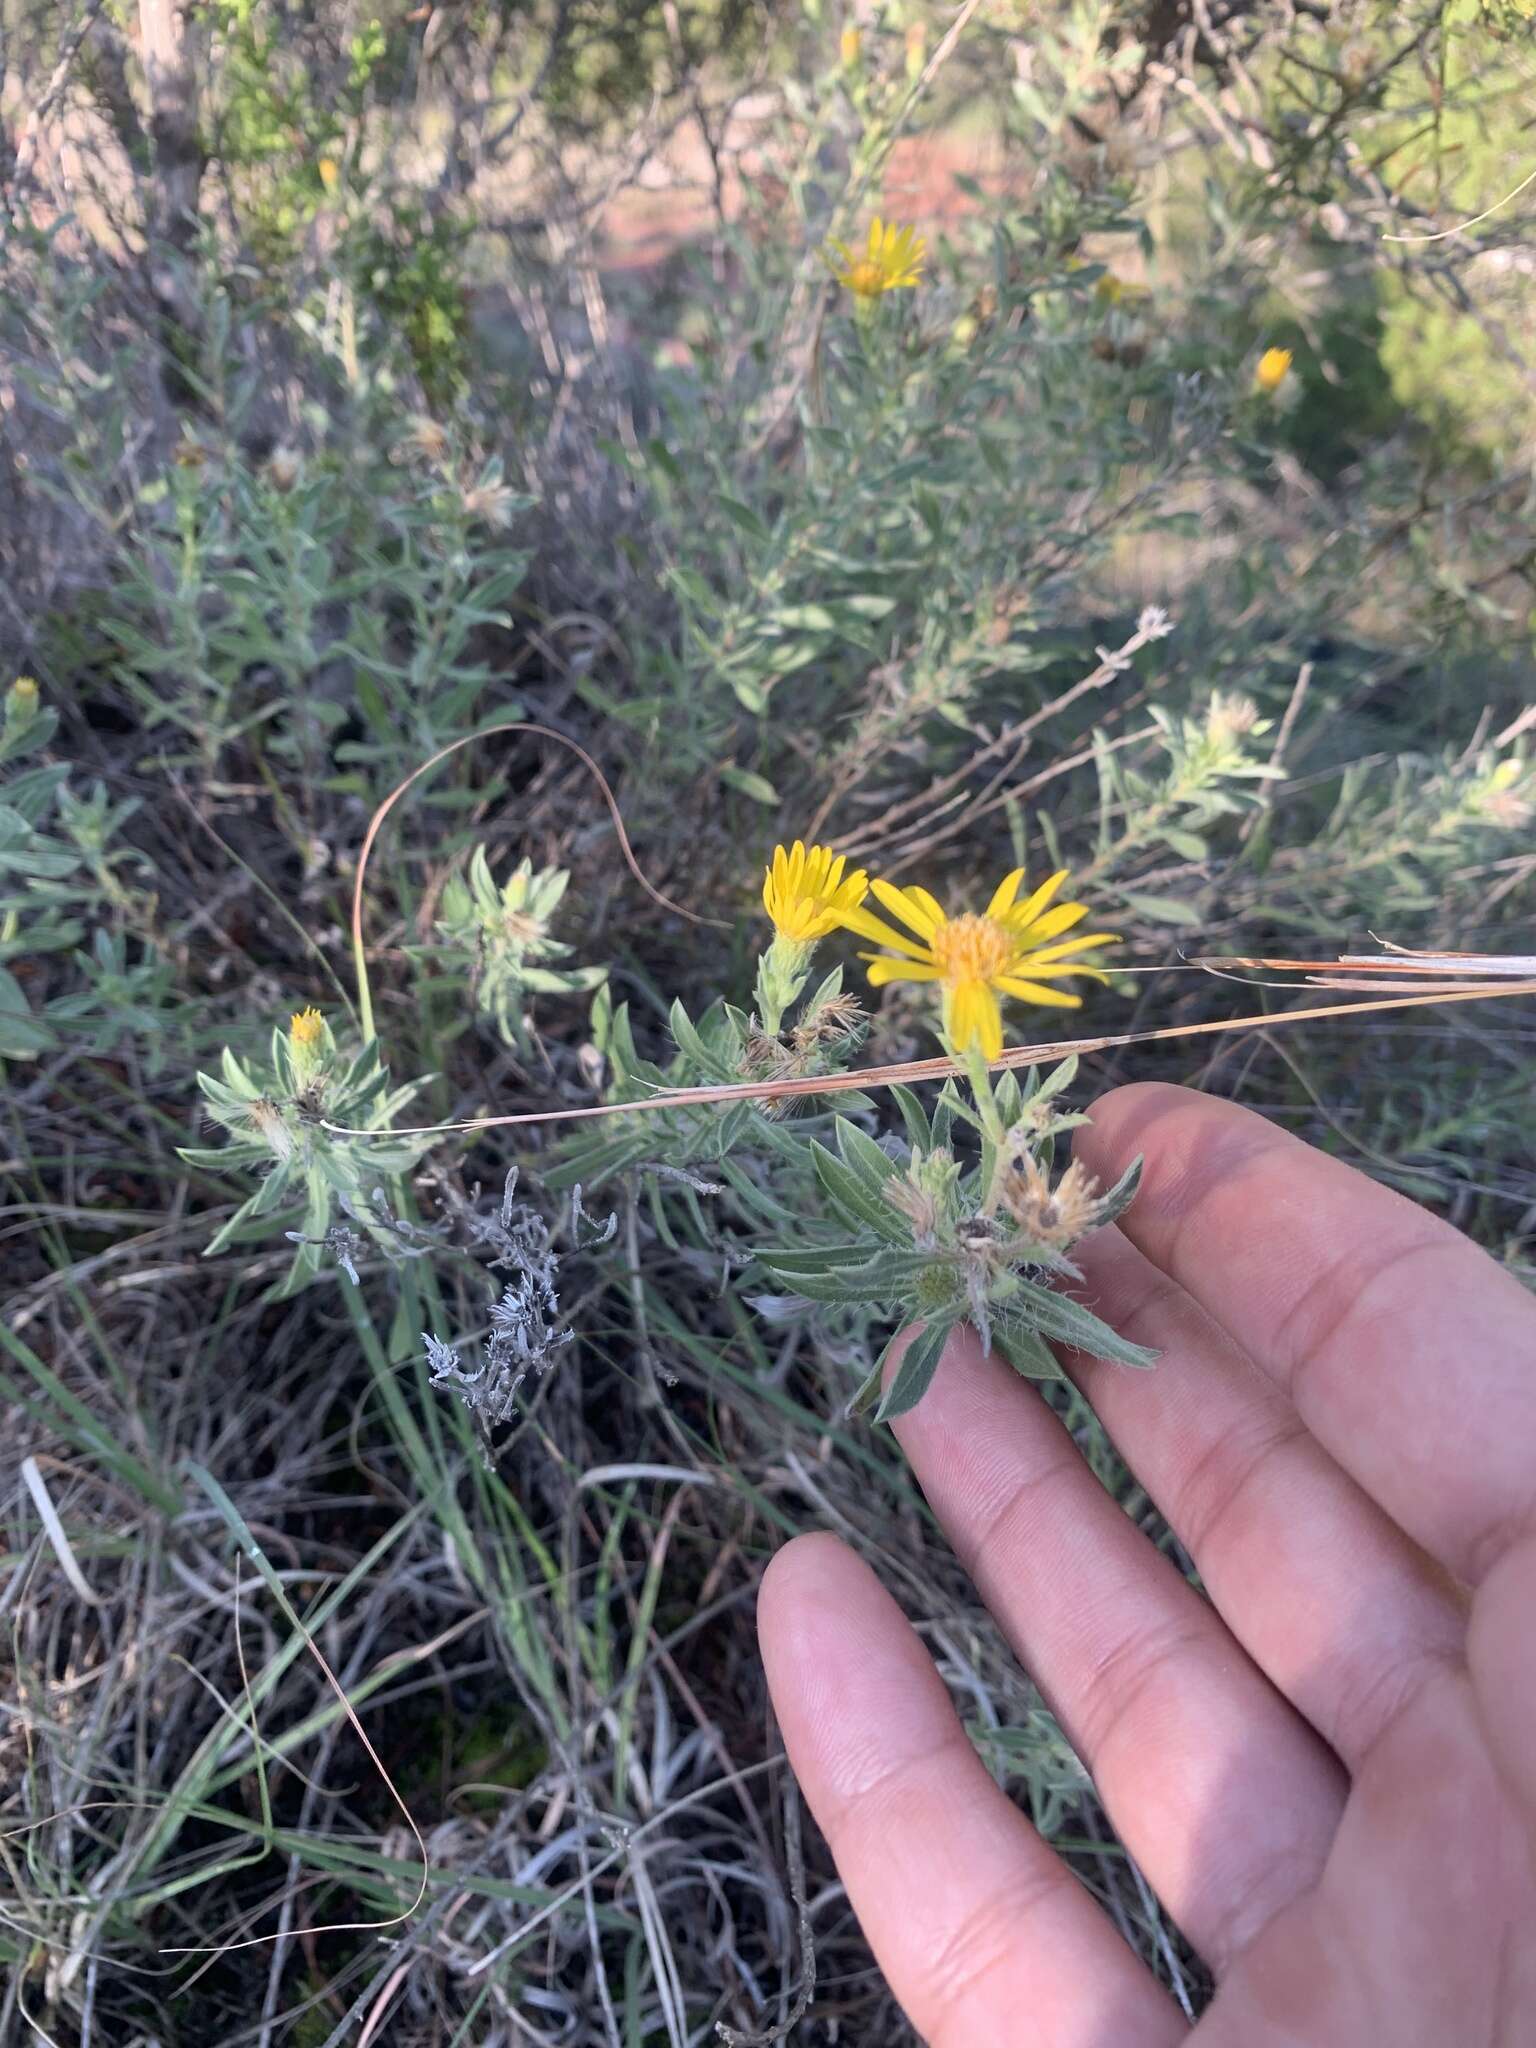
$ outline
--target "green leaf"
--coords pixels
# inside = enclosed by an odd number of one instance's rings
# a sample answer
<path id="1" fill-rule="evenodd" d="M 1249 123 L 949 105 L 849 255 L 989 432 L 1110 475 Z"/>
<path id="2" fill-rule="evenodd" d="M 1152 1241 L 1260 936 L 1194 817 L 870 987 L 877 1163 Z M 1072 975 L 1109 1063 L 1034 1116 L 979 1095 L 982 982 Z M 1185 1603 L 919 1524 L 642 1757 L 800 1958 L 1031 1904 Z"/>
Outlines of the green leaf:
<path id="1" fill-rule="evenodd" d="M 1117 1181 L 1099 1200 L 1099 1225 L 1114 1221 L 1131 1205 L 1137 1191 L 1144 1164 L 1143 1156 L 1138 1154 Z"/>
<path id="2" fill-rule="evenodd" d="M 1162 836 L 1168 847 L 1185 859 L 1195 862 L 1203 862 L 1209 853 L 1206 842 L 1196 834 L 1182 829 L 1168 827 L 1163 830 Z"/>
<path id="3" fill-rule="evenodd" d="M 765 542 L 770 538 L 768 529 L 757 513 L 744 503 L 724 492 L 719 492 L 716 500 L 732 523 L 756 540 Z"/>
<path id="4" fill-rule="evenodd" d="M 774 785 L 761 775 L 729 763 L 719 769 L 719 780 L 753 800 L 766 806 L 776 806 L 781 802 Z"/>
<path id="5" fill-rule="evenodd" d="M 955 1325 L 953 1321 L 931 1320 L 912 1338 L 903 1355 L 901 1362 L 876 1411 L 875 1420 L 880 1423 L 894 1420 L 914 1408 L 928 1389 Z"/>
<path id="6" fill-rule="evenodd" d="M 837 630 L 837 621 L 832 612 L 822 605 L 813 603 L 782 607 L 770 621 L 771 628 L 785 632 L 799 632 L 806 631 L 831 633 Z"/>
<path id="7" fill-rule="evenodd" d="M 53 1032 L 32 1013 L 20 984 L 6 969 L 0 967 L 0 1057 L 31 1059 L 53 1046 L 55 1041 Z"/>
<path id="8" fill-rule="evenodd" d="M 903 1084 L 892 1084 L 890 1092 L 902 1116 L 909 1141 L 914 1153 L 926 1152 L 931 1147 L 932 1139 L 927 1116 L 919 1099 L 913 1091 Z"/>
<path id="9" fill-rule="evenodd" d="M 1003 1355 L 1016 1372 L 1027 1378 L 1050 1380 L 1063 1378 L 1062 1369 L 1054 1354 L 1041 1336 L 1024 1324 L 1000 1320 L 994 1322 L 992 1331 L 994 1348 Z"/>
<path id="10" fill-rule="evenodd" d="M 864 1132 L 840 1114 L 835 1119 L 834 1128 L 839 1150 L 845 1163 L 856 1173 L 872 1194 L 878 1197 L 885 1184 L 897 1171 L 896 1163 Z"/>
<path id="11" fill-rule="evenodd" d="M 1143 1368 L 1153 1366 L 1160 1354 L 1121 1337 L 1108 1324 L 1071 1298 L 1021 1278 L 1010 1306 L 1048 1340 L 1067 1344 L 1109 1362 Z"/>
<path id="12" fill-rule="evenodd" d="M 910 1233 L 895 1209 L 883 1199 L 877 1182 L 872 1187 L 869 1179 L 855 1168 L 838 1159 L 816 1140 L 811 1140 L 812 1165 L 818 1180 L 835 1207 L 850 1223 L 867 1227 L 888 1244 L 910 1246 Z"/>
<path id="13" fill-rule="evenodd" d="M 1197 928 L 1205 922 L 1199 911 L 1182 899 L 1128 892 L 1121 892 L 1121 899 L 1127 908 L 1137 914 L 1157 922 Z"/>

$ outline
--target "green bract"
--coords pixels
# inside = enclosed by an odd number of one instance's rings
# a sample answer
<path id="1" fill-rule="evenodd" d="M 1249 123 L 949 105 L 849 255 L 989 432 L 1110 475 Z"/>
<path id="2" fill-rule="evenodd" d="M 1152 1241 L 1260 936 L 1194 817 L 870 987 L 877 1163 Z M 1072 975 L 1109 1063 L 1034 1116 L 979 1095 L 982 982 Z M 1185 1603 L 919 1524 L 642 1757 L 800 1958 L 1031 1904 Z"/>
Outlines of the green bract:
<path id="1" fill-rule="evenodd" d="M 607 971 L 600 966 L 564 967 L 551 964 L 564 960 L 573 949 L 549 936 L 551 924 L 569 883 L 564 869 L 534 870 L 531 861 L 523 859 L 503 885 L 496 885 L 484 847 L 479 844 L 470 856 L 467 878 L 453 876 L 445 886 L 436 927 L 441 936 L 438 965 L 450 970 L 456 963 L 467 978 L 479 1009 L 494 1018 L 505 1041 L 526 1051 L 525 996 L 538 992 L 566 994 L 592 991 L 604 981 Z"/>
<path id="2" fill-rule="evenodd" d="M 1150 1366 L 1156 1355 L 1122 1338 L 1084 1306 L 1045 1283 L 1049 1277 L 1080 1278 L 1066 1252 L 1078 1237 L 1120 1215 L 1134 1197 L 1140 1160 L 1102 1196 L 1072 1168 L 1051 1192 L 1047 1178 L 1055 1136 L 1084 1119 L 1055 1112 L 1051 1100 L 1071 1080 L 1077 1062 L 1068 1059 L 1042 1084 L 1031 1073 L 1025 1090 L 1011 1071 L 994 1090 L 978 1061 L 971 1076 L 973 1105 L 947 1083 L 931 1120 L 910 1090 L 896 1088 L 908 1140 L 888 1151 L 843 1117 L 835 1121 L 836 1152 L 812 1139 L 812 1162 L 826 1212 L 824 1225 L 759 1253 L 759 1266 L 786 1293 L 771 1304 L 779 1320 L 801 1305 L 807 1315 L 877 1317 L 898 1325 L 854 1399 L 863 1409 L 879 1395 L 887 1364 L 905 1337 L 897 1368 L 879 1401 L 877 1419 L 890 1420 L 913 1408 L 927 1390 L 951 1332 L 966 1320 L 1023 1375 L 1054 1378 L 1060 1371 L 1049 1345 L 1059 1343 L 1123 1365 Z M 980 1133 L 979 1160 L 963 1171 L 950 1147 L 957 1118 Z"/>
<path id="3" fill-rule="evenodd" d="M 311 1051 L 279 1027 L 272 1032 L 269 1068 L 258 1075 L 226 1047 L 221 1058 L 221 1078 L 199 1072 L 197 1080 L 212 1119 L 230 1133 L 229 1143 L 217 1148 L 182 1148 L 179 1155 L 190 1164 L 222 1170 L 245 1169 L 261 1172 L 260 1184 L 212 1237 L 204 1255 L 213 1254 L 232 1241 L 267 1236 L 270 1224 L 257 1219 L 288 1220 L 299 1251 L 281 1292 L 291 1292 L 320 1271 L 328 1234 L 341 1231 L 333 1246 L 342 1264 L 353 1236 L 335 1215 L 338 1209 L 386 1251 L 394 1250 L 398 1239 L 376 1199 L 386 1177 L 414 1166 L 425 1148 L 424 1141 L 392 1134 L 388 1126 L 423 1085 L 419 1081 L 391 1089 L 372 1040 L 347 1063 L 338 1056 L 330 1029 L 324 1025 Z M 368 1130 L 369 1136 L 358 1136 L 327 1128 L 331 1124 Z"/>

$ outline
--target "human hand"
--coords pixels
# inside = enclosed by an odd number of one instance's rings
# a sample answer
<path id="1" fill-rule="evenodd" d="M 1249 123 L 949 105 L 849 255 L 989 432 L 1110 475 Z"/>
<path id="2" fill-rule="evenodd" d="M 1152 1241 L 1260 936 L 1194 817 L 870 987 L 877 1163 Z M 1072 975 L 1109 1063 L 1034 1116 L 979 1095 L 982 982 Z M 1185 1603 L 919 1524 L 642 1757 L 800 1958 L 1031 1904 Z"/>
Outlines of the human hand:
<path id="1" fill-rule="evenodd" d="M 1088 1766 L 1123 1841 L 1218 1981 L 1195 2031 L 977 1759 L 924 1648 L 872 1571 L 829 1535 L 794 1540 L 769 1565 L 758 1606 L 762 1654 L 790 1758 L 883 1969 L 920 2035 L 937 2048 L 1280 2048 L 1512 2048 L 1536 2042 L 1536 1301 L 1453 1228 L 1240 1108 L 1167 1086 L 1132 1086 L 1101 1099 L 1075 1150 L 1106 1185 L 1142 1150 L 1147 1171 L 1126 1219 L 1078 1248 L 1091 1305 L 1120 1331 L 1164 1354 L 1145 1374 L 1073 1356 L 1063 1361 L 1199 1568 L 1207 1602 L 1105 1495 L 1053 1412 L 968 1332 L 956 1338 L 923 1402 L 895 1427 L 961 1559 Z"/>

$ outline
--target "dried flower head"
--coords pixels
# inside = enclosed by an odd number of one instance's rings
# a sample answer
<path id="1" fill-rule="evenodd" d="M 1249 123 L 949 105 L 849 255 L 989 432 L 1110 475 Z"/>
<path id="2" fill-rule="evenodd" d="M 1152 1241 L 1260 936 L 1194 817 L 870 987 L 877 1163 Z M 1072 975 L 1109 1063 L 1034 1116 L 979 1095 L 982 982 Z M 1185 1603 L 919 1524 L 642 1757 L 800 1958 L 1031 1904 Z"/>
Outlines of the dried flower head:
<path id="1" fill-rule="evenodd" d="M 932 1251 L 938 1243 L 952 1214 L 960 1173 L 958 1162 L 946 1148 L 940 1147 L 913 1156 L 904 1174 L 885 1180 L 881 1191 L 885 1200 L 907 1219 L 912 1229 L 915 1248 Z"/>
<path id="2" fill-rule="evenodd" d="M 294 1139 L 278 1104 L 269 1097 L 258 1096 L 249 1103 L 246 1112 L 247 1121 L 256 1135 L 278 1161 L 285 1161 L 292 1157 L 294 1146 Z"/>
<path id="3" fill-rule="evenodd" d="M 820 1003 L 794 1026 L 790 1037 L 796 1052 L 811 1053 L 818 1045 L 846 1037 L 858 1030 L 864 1020 L 864 1009 L 852 994 L 842 992 Z"/>
<path id="4" fill-rule="evenodd" d="M 396 451 L 397 460 L 416 458 L 436 463 L 444 459 L 449 449 L 449 439 L 446 431 L 437 421 L 426 415 L 418 415 L 413 417 L 403 438 Z"/>
<path id="5" fill-rule="evenodd" d="M 1229 744 L 1253 732 L 1259 721 L 1258 708 L 1251 698 L 1239 692 L 1226 693 L 1218 690 L 1212 694 L 1207 711 L 1207 731 L 1212 742 Z"/>
<path id="6" fill-rule="evenodd" d="M 505 484 L 494 482 L 483 482 L 463 490 L 461 494 L 461 507 L 468 518 L 481 520 L 494 527 L 503 528 L 509 525 L 517 502 L 515 493 Z"/>
<path id="7" fill-rule="evenodd" d="M 1516 755 L 1500 760 L 1472 795 L 1469 806 L 1475 814 L 1489 823 L 1506 830 L 1521 830 L 1536 819 L 1536 770 Z"/>
<path id="8" fill-rule="evenodd" d="M 1024 1236 L 1032 1242 L 1065 1251 L 1095 1225 L 1099 1210 L 1099 1185 L 1078 1161 L 1071 1162 L 1053 1191 L 1047 1175 L 1032 1154 L 1026 1152 L 1000 1174 L 996 1189 L 999 1203 Z"/>
<path id="9" fill-rule="evenodd" d="M 296 450 L 286 446 L 279 446 L 273 450 L 263 467 L 264 477 L 278 490 L 286 492 L 292 489 L 301 474 L 301 459 Z"/>

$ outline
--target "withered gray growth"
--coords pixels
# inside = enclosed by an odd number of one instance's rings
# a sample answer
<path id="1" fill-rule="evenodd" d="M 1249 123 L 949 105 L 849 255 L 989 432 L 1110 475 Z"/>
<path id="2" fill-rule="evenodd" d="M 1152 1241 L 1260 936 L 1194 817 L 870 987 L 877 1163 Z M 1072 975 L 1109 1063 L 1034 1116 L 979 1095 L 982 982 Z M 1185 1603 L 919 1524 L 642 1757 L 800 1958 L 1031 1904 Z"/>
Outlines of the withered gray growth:
<path id="1" fill-rule="evenodd" d="M 466 1368 L 455 1345 L 427 1332 L 423 1338 L 434 1384 L 451 1386 L 486 1426 L 509 1420 L 518 1391 L 530 1369 L 542 1376 L 574 1334 L 561 1318 L 557 1286 L 560 1256 L 553 1247 L 547 1223 L 534 1207 L 516 1199 L 518 1168 L 514 1165 L 507 1173 L 499 1209 L 482 1211 L 459 1197 L 452 1197 L 473 1247 L 490 1246 L 495 1251 L 487 1266 L 513 1275 L 489 1309 L 490 1329 L 473 1368 Z M 572 1191 L 570 1235 L 578 1243 L 585 1216 L 579 1186 Z M 615 1233 L 617 1218 L 611 1214 L 588 1240 L 589 1247 L 606 1243 Z"/>

